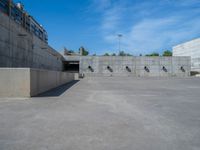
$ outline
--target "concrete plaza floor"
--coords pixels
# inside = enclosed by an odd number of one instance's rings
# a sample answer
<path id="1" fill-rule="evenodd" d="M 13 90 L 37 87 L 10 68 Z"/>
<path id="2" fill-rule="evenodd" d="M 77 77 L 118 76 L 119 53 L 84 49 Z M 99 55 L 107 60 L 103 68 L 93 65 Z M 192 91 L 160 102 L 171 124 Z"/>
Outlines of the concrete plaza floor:
<path id="1" fill-rule="evenodd" d="M 98 78 L 84 79 L 74 84 L 63 86 L 55 90 L 31 99 L 0 99 L 0 150 L 200 150 L 200 78 L 185 78 L 181 79 L 173 78 L 169 79 L 147 78 L 133 78 L 109 77 L 107 78 Z"/>

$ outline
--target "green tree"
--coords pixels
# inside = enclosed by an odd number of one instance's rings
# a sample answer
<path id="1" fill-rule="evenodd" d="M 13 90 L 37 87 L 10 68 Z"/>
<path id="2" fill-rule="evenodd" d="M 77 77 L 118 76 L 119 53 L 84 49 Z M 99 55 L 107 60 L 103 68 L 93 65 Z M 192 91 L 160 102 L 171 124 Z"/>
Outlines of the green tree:
<path id="1" fill-rule="evenodd" d="M 115 52 L 114 54 L 113 52 L 112 56 L 116 56 Z"/>
<path id="2" fill-rule="evenodd" d="M 124 51 L 120 51 L 118 55 L 121 56 L 126 56 L 126 53 Z"/>
<path id="3" fill-rule="evenodd" d="M 172 56 L 172 52 L 168 50 L 167 50 L 163 52 L 163 56 L 167 56 L 168 57 Z"/>
<path id="4" fill-rule="evenodd" d="M 126 56 L 134 56 L 131 54 L 127 53 Z"/>
<path id="5" fill-rule="evenodd" d="M 159 53 L 153 52 L 155 53 L 148 54 L 145 56 L 159 56 Z"/>
<path id="6" fill-rule="evenodd" d="M 68 49 L 64 47 L 64 55 L 70 55 L 75 53 L 75 51 L 73 50 L 68 50 Z"/>
<path id="7" fill-rule="evenodd" d="M 106 53 L 102 56 L 111 56 L 107 53 Z"/>
<path id="8" fill-rule="evenodd" d="M 89 55 L 89 51 L 87 51 L 83 46 L 79 48 L 79 53 L 83 55 L 81 56 L 88 56 Z"/>
<path id="9" fill-rule="evenodd" d="M 73 50 L 69 50 L 68 53 L 75 53 L 75 51 Z"/>
<path id="10" fill-rule="evenodd" d="M 118 55 L 121 56 L 134 56 L 131 54 L 127 53 L 123 51 L 120 51 Z"/>

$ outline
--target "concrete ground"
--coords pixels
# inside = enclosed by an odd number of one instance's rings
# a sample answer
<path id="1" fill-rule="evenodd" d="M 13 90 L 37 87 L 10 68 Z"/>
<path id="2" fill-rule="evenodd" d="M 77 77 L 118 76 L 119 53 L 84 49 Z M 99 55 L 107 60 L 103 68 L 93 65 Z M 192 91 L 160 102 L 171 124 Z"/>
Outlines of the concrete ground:
<path id="1" fill-rule="evenodd" d="M 144 78 L 131 78 L 109 77 L 107 78 L 100 78 L 84 79 L 79 82 L 64 86 L 52 91 L 31 99 L 0 99 L 0 150 L 200 150 L 200 78 L 170 79 Z"/>

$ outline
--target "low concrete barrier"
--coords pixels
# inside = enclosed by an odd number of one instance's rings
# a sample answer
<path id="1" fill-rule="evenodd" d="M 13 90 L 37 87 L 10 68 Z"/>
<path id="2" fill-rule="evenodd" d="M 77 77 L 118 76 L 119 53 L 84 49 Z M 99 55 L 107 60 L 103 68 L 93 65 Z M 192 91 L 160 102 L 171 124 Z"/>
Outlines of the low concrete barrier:
<path id="1" fill-rule="evenodd" d="M 25 68 L 0 68 L 0 97 L 31 97 L 49 90 L 74 80 L 74 75 L 73 73 L 69 73 L 54 71 L 44 70 Z"/>
<path id="2" fill-rule="evenodd" d="M 26 68 L 16 68 L 18 69 L 12 68 L 0 68 L 0 97 L 30 97 L 30 69 Z"/>

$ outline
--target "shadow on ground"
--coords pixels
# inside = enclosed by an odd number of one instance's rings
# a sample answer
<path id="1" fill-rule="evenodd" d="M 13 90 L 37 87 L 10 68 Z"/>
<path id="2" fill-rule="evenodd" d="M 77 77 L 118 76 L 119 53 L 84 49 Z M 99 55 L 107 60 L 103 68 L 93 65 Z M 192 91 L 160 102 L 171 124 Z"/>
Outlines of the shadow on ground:
<path id="1" fill-rule="evenodd" d="M 72 81 L 66 84 L 60 86 L 56 88 L 50 90 L 46 92 L 40 94 L 34 97 L 58 97 L 68 90 L 69 89 L 74 85 L 79 82 L 79 80 L 75 80 L 73 81 Z"/>

